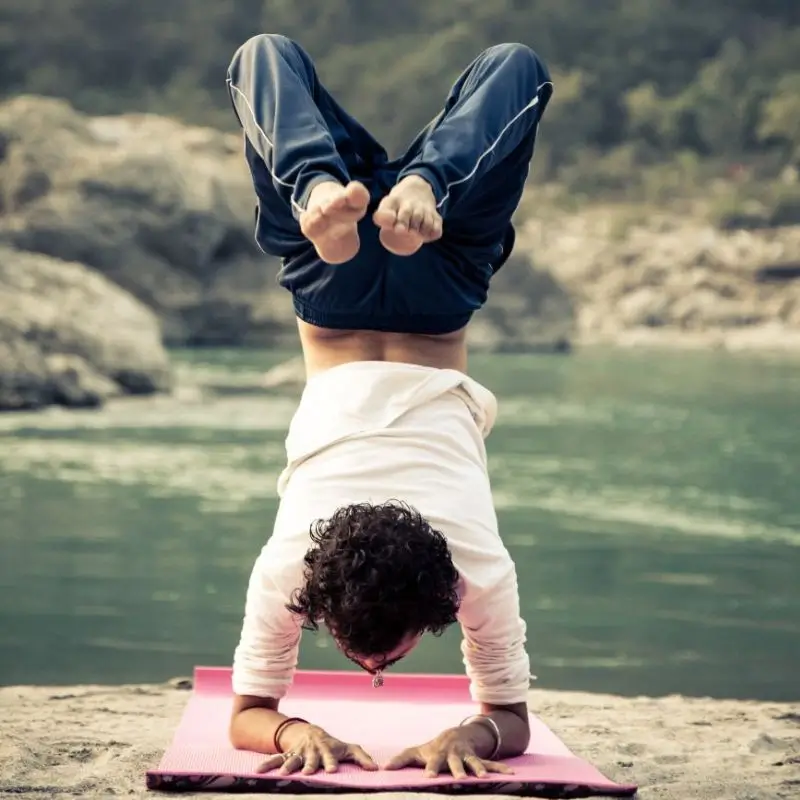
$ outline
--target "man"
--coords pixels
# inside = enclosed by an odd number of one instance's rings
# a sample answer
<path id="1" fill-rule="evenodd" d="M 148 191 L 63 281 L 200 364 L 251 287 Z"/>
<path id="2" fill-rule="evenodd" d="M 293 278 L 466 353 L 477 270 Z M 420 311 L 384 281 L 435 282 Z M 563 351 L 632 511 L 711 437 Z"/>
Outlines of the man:
<path id="1" fill-rule="evenodd" d="M 372 136 L 342 109 L 320 83 L 310 57 L 296 43 L 277 35 L 262 35 L 249 40 L 235 54 L 227 77 L 232 104 L 245 135 L 245 153 L 257 195 L 256 240 L 263 251 L 283 258 L 279 282 L 291 292 L 309 379 L 286 440 L 288 463 L 278 485 L 281 501 L 274 531 L 255 564 L 248 589 L 242 634 L 234 659 L 231 740 L 236 747 L 269 754 L 263 770 L 280 767 L 281 773 L 332 771 L 345 760 L 373 770 L 378 766 L 359 744 L 344 743 L 309 721 L 286 718 L 278 709 L 295 671 L 301 629 L 326 625 L 340 650 L 382 684 L 382 671 L 409 653 L 426 631 L 437 635 L 456 620 L 462 625 L 464 661 L 481 713 L 426 743 L 413 743 L 385 767 L 422 766 L 430 776 L 448 769 L 455 777 L 509 771 L 501 760 L 524 752 L 529 738 L 526 700 L 530 676 L 514 565 L 498 534 L 483 444 L 497 413 L 493 395 L 466 375 L 466 325 L 485 302 L 491 277 L 506 261 L 515 242 L 511 220 L 526 182 L 538 125 L 553 89 L 545 66 L 523 45 L 499 45 L 480 55 L 459 78 L 441 111 L 398 160 L 391 160 Z"/>

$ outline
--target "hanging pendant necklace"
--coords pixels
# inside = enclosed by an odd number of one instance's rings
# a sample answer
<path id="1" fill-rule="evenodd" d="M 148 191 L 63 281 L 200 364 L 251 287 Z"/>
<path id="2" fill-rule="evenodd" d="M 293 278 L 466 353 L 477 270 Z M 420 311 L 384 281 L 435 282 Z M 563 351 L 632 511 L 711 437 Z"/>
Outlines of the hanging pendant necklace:
<path id="1" fill-rule="evenodd" d="M 382 671 L 378 670 L 373 677 L 372 684 L 373 688 L 379 688 L 384 685 L 384 681 Z"/>

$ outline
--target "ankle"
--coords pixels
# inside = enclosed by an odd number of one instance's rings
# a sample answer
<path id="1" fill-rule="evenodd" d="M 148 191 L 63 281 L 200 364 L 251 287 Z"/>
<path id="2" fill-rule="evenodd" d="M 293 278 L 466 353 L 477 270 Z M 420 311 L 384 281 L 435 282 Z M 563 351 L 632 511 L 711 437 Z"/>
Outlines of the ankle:
<path id="1" fill-rule="evenodd" d="M 404 177 L 395 185 L 399 186 L 428 190 L 433 197 L 435 195 L 433 187 L 430 182 L 420 175 L 415 173 Z"/>
<path id="2" fill-rule="evenodd" d="M 318 190 L 323 191 L 329 191 L 335 188 L 339 189 L 344 188 L 344 185 L 334 178 L 321 178 L 313 184 L 309 191 L 309 196 Z"/>

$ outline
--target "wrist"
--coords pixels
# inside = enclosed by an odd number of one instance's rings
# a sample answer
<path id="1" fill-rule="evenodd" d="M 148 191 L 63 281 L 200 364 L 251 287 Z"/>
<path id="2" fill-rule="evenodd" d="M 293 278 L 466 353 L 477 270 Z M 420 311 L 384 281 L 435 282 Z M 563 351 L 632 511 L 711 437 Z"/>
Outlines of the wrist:
<path id="1" fill-rule="evenodd" d="M 274 742 L 276 753 L 282 753 L 292 750 L 299 740 L 304 737 L 309 725 L 306 721 L 301 719 L 287 718 L 281 722 L 276 731 L 274 737 Z"/>
<path id="2" fill-rule="evenodd" d="M 500 731 L 496 723 L 492 720 L 484 716 L 475 716 L 464 721 L 461 726 L 465 731 L 472 749 L 479 758 L 492 760 L 496 757 L 502 744 Z"/>

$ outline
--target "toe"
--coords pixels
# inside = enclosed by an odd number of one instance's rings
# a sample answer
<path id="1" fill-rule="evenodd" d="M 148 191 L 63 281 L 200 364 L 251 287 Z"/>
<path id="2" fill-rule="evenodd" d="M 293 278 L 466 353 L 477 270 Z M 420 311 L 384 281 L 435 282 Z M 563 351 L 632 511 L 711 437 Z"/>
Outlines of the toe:
<path id="1" fill-rule="evenodd" d="M 426 217 L 426 213 L 424 207 L 417 207 L 411 213 L 409 221 L 409 226 L 410 230 L 421 233 L 423 233 Z"/>
<path id="2" fill-rule="evenodd" d="M 422 236 L 427 237 L 425 238 L 432 236 L 434 232 L 435 218 L 434 212 L 429 211 L 425 211 L 422 222 L 419 229 Z"/>
<path id="3" fill-rule="evenodd" d="M 401 231 L 409 230 L 411 227 L 411 221 L 413 213 L 413 207 L 407 204 L 403 204 L 398 211 L 394 230 Z"/>
<path id="4" fill-rule="evenodd" d="M 389 228 L 393 227 L 397 220 L 397 204 L 390 198 L 385 198 L 378 207 L 373 216 L 373 220 L 378 227 Z"/>
<path id="5" fill-rule="evenodd" d="M 345 188 L 345 196 L 347 201 L 351 208 L 356 209 L 362 209 L 368 205 L 370 198 L 369 192 L 365 186 L 359 182 L 353 181 L 348 184 Z"/>

